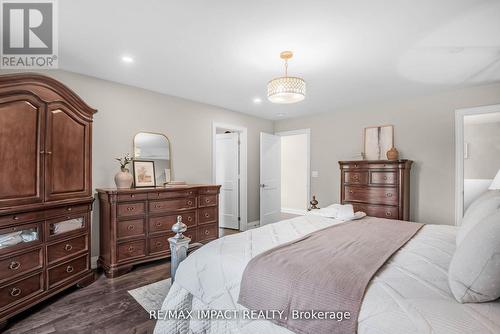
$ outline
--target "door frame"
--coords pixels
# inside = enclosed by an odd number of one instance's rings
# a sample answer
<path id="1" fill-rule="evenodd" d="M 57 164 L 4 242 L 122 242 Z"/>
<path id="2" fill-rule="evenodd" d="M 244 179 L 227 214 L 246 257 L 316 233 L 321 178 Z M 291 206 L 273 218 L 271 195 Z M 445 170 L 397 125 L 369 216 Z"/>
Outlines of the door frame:
<path id="1" fill-rule="evenodd" d="M 468 115 L 485 114 L 497 112 L 500 112 L 500 104 L 491 105 L 468 108 L 464 108 L 455 110 L 455 225 L 460 226 L 463 217 L 464 183 L 463 185 L 464 173 L 464 163 L 463 159 L 464 155 L 464 116 Z"/>
<path id="2" fill-rule="evenodd" d="M 248 132 L 247 128 L 230 124 L 214 122 L 212 124 L 212 183 L 216 183 L 216 139 L 217 129 L 231 130 L 239 133 L 240 140 L 239 155 L 240 182 L 239 183 L 239 215 L 240 219 L 239 226 L 240 231 L 245 231 L 248 229 L 247 196 L 247 136 Z"/>
<path id="3" fill-rule="evenodd" d="M 310 167 L 311 159 L 311 149 L 310 142 L 311 144 L 310 136 L 311 132 L 310 128 L 303 128 L 305 129 L 300 129 L 285 131 L 275 132 L 275 135 L 282 136 L 286 136 L 304 134 L 306 135 L 307 145 L 306 143 L 307 149 L 307 154 L 306 152 L 307 160 L 307 183 L 306 187 L 307 193 L 307 199 L 308 203 L 306 203 L 306 208 L 310 202 L 312 198 L 311 189 L 311 165 Z"/>

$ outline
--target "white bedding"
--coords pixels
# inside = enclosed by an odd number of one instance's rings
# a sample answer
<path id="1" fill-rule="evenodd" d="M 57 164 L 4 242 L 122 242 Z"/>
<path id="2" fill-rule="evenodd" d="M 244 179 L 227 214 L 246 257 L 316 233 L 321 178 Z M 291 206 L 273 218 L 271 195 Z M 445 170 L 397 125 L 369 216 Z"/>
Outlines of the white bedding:
<path id="1" fill-rule="evenodd" d="M 384 265 L 371 282 L 365 294 L 359 318 L 358 333 L 500 333 L 500 302 L 477 304 L 459 304 L 453 297 L 448 286 L 447 270 L 455 248 L 455 237 L 457 228 L 452 226 L 426 225 L 399 251 Z M 237 303 L 241 278 L 246 265 L 251 258 L 266 250 L 314 231 L 341 221 L 315 216 L 303 216 L 222 238 L 208 244 L 190 255 L 178 268 L 176 280 L 163 304 L 162 310 L 184 309 L 189 310 L 210 309 L 214 310 L 245 309 Z M 209 321 L 172 319 L 170 320 L 158 320 L 154 333 L 173 334 L 195 333 L 214 334 L 240 333 L 245 334 L 265 333 L 270 334 L 287 334 L 291 332 L 266 320 L 215 320 Z"/>

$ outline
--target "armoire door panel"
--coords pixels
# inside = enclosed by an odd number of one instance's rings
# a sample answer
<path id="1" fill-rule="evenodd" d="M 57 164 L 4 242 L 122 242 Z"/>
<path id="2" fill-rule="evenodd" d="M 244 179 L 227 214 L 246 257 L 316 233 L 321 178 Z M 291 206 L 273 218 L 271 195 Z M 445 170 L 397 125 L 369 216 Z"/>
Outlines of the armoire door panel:
<path id="1" fill-rule="evenodd" d="M 42 131 L 44 119 L 44 105 L 28 95 L 12 95 L 8 97 L 0 97 L 0 173 L 0 208 L 15 205 L 38 203 L 43 200 L 43 191 L 41 182 L 43 163 L 43 138 Z"/>
<path id="2" fill-rule="evenodd" d="M 61 105 L 50 108 L 47 112 L 46 164 L 46 181 L 45 185 L 46 201 L 50 201 L 83 196 L 90 195 L 89 172 L 90 174 L 90 149 L 89 145 L 90 141 L 90 126 L 88 122 L 77 118 L 74 114 Z"/>

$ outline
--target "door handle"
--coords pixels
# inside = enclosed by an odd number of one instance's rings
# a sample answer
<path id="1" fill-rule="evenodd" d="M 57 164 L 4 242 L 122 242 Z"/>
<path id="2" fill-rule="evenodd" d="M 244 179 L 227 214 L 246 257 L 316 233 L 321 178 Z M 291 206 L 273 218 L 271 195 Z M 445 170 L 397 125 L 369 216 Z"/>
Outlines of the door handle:
<path id="1" fill-rule="evenodd" d="M 264 184 L 260 184 L 261 189 L 262 188 L 265 188 L 266 185 Z"/>

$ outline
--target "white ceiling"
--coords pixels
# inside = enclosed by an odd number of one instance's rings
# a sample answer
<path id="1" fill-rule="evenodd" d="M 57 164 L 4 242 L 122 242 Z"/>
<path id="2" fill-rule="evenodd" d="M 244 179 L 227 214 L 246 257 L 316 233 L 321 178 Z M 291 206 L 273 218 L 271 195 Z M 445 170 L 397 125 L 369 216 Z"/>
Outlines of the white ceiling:
<path id="1" fill-rule="evenodd" d="M 432 93 L 438 91 L 500 80 L 500 0 L 349 0 L 300 1 L 268 0 L 198 0 L 182 1 L 150 0 L 146 1 L 128 0 L 65 0 L 59 2 L 60 65 L 63 69 L 190 99 L 270 119 L 285 118 L 335 110 L 339 108 Z M 274 105 L 266 100 L 266 81 L 282 74 L 282 64 L 278 54 L 283 50 L 293 50 L 295 54 L 289 65 L 289 75 L 303 76 L 307 83 L 306 101 L 291 105 Z M 123 55 L 134 57 L 134 63 L 126 64 L 121 61 Z M 252 102 L 257 96 L 262 99 L 261 105 Z"/>

